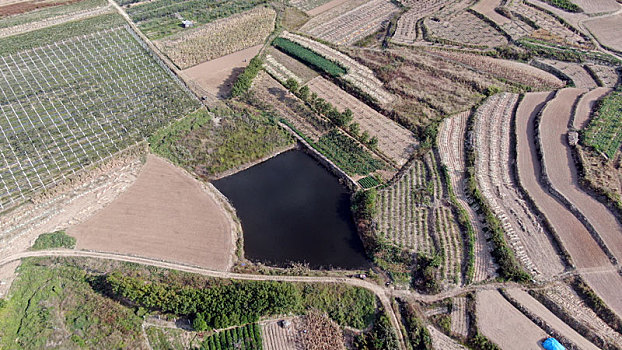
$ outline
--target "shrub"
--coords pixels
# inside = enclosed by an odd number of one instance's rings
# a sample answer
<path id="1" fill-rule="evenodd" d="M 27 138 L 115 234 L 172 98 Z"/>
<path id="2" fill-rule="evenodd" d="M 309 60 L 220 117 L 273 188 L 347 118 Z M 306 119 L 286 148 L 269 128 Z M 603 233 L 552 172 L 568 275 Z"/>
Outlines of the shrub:
<path id="1" fill-rule="evenodd" d="M 277 48 L 287 54 L 299 60 L 320 71 L 328 74 L 334 77 L 339 77 L 346 74 L 346 70 L 334 62 L 327 59 L 319 55 L 313 51 L 302 46 L 287 39 L 278 37 L 271 43 Z"/>
<path id="2" fill-rule="evenodd" d="M 33 250 L 38 250 L 56 248 L 67 248 L 71 249 L 75 248 L 76 243 L 76 239 L 68 235 L 63 231 L 55 231 L 57 232 L 43 234 L 38 237 L 32 247 Z"/>
<path id="3" fill-rule="evenodd" d="M 249 63 L 249 64 L 239 76 L 233 85 L 231 92 L 232 97 L 237 97 L 242 95 L 248 92 L 252 84 L 252 82 L 258 73 L 261 69 L 263 64 L 261 57 L 255 56 Z"/>

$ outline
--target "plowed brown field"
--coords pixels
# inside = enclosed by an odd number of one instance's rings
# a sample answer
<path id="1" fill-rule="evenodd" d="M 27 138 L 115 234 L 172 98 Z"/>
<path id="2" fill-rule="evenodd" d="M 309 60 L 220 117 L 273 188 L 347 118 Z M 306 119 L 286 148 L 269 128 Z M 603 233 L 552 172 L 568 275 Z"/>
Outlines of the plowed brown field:
<path id="1" fill-rule="evenodd" d="M 69 229 L 68 233 L 77 238 L 77 249 L 84 249 L 142 256 L 221 270 L 226 270 L 230 266 L 234 247 L 231 222 L 228 215 L 215 198 L 215 194 L 179 169 L 160 158 L 150 155 L 136 182 L 124 193 L 108 206 L 86 221 Z"/>

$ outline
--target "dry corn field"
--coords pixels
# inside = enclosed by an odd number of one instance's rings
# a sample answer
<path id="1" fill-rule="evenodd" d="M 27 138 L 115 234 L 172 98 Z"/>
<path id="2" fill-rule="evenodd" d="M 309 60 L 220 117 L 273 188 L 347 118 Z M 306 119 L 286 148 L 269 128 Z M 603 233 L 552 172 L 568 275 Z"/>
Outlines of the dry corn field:
<path id="1" fill-rule="evenodd" d="M 304 332 L 300 334 L 304 350 L 346 350 L 342 331 L 338 324 L 321 311 L 317 310 L 312 310 L 302 317 L 294 319 L 295 328 Z"/>
<path id="2" fill-rule="evenodd" d="M 471 112 L 464 112 L 457 115 L 445 119 L 439 128 L 438 137 L 438 147 L 442 162 L 447 168 L 454 193 L 458 202 L 466 212 L 471 222 L 476 233 L 474 268 L 474 274 L 473 281 L 477 282 L 496 277 L 496 267 L 492 261 L 488 244 L 487 244 L 480 217 L 477 213 L 477 207 L 471 206 L 472 200 L 467 196 L 465 186 L 466 178 L 464 140 L 466 136 L 466 122 Z"/>
<path id="3" fill-rule="evenodd" d="M 300 331 L 293 326 L 293 321 L 288 328 L 283 327 L 279 324 L 281 320 L 272 320 L 261 323 L 262 333 L 262 344 L 264 349 L 269 350 L 304 350 L 299 332 Z"/>
<path id="4" fill-rule="evenodd" d="M 320 26 L 324 23 L 332 20 L 364 4 L 368 1 L 366 0 L 333 0 L 318 8 L 307 12 L 312 18 L 308 21 L 299 29 L 302 33 L 315 27 Z M 331 5 L 336 4 L 336 6 L 330 7 L 324 11 L 317 13 L 316 12 Z"/>
<path id="5" fill-rule="evenodd" d="M 551 70 L 561 72 L 561 74 L 566 76 L 572 80 L 577 88 L 581 88 L 592 89 L 597 87 L 598 85 L 592 77 L 584 67 L 579 64 L 566 62 L 558 61 L 547 59 L 536 59 L 536 64 L 544 66 Z"/>
<path id="6" fill-rule="evenodd" d="M 336 62 L 348 71 L 342 78 L 383 105 L 387 105 L 394 101 L 395 97 L 384 88 L 383 84 L 374 74 L 372 70 L 343 53 L 311 39 L 295 34 L 285 32 L 281 35 L 285 38 L 295 42 L 315 52 L 323 57 Z"/>
<path id="7" fill-rule="evenodd" d="M 593 75 L 597 77 L 598 81 L 597 82 L 599 86 L 608 87 L 615 87 L 620 80 L 619 72 L 620 68 L 600 65 L 593 65 L 589 64 L 584 67 L 589 71 L 591 71 Z"/>
<path id="8" fill-rule="evenodd" d="M 397 10 L 397 7 L 388 0 L 372 0 L 356 8 L 317 26 L 304 29 L 305 33 L 329 42 L 339 45 L 350 45 L 379 30 L 384 22 L 388 21 Z"/>
<path id="9" fill-rule="evenodd" d="M 379 113 L 331 82 L 319 76 L 312 80 L 307 84 L 311 92 L 315 92 L 318 96 L 329 102 L 341 112 L 349 108 L 353 113 L 353 122 L 359 123 L 361 132 L 366 132 L 372 137 L 377 137 L 378 141 L 378 150 L 383 154 L 388 157 L 400 167 L 406 163 L 415 149 L 417 142 L 413 134 L 408 130 Z"/>
<path id="10" fill-rule="evenodd" d="M 561 283 L 556 283 L 553 287 L 543 290 L 542 293 L 551 301 L 556 305 L 564 310 L 567 314 L 572 315 L 573 319 L 585 327 L 593 331 L 597 334 L 604 337 L 607 341 L 622 348 L 622 334 L 618 333 L 608 325 L 590 308 L 582 300 L 568 285 Z"/>
<path id="11" fill-rule="evenodd" d="M 468 335 L 468 324 L 466 308 L 466 297 L 456 297 L 452 299 L 451 324 L 451 333 L 457 336 L 466 338 Z"/>
<path id="12" fill-rule="evenodd" d="M 433 13 L 452 0 L 421 0 L 419 1 L 402 1 L 405 5 L 409 7 L 408 11 L 402 15 L 398 21 L 396 30 L 392 40 L 397 43 L 410 45 L 414 44 L 417 40 L 421 40 L 421 34 L 417 24 L 420 19 Z"/>
<path id="13" fill-rule="evenodd" d="M 271 105 L 281 118 L 284 118 L 299 131 L 311 139 L 315 142 L 323 135 L 328 132 L 329 127 L 327 122 L 317 117 L 315 113 L 308 109 L 304 103 L 286 89 L 276 80 L 264 72 L 260 72 L 254 81 L 252 90 L 258 99 Z"/>
<path id="14" fill-rule="evenodd" d="M 223 19 L 212 22 L 191 30 L 160 40 L 155 41 L 156 46 L 170 58 L 181 70 L 249 47 L 263 43 L 265 38 L 273 31 L 276 12 L 269 8 L 259 7 L 252 10 Z"/>
<path id="15" fill-rule="evenodd" d="M 564 267 L 538 218 L 534 214 L 521 194 L 517 190 L 511 174 L 510 165 L 510 127 L 513 110 L 518 100 L 518 95 L 514 94 L 503 93 L 494 95 L 487 100 L 477 111 L 474 116 L 475 120 L 473 137 L 475 143 L 476 155 L 475 164 L 478 187 L 496 216 L 501 222 L 509 243 L 521 264 L 536 278 L 546 278 L 562 272 Z"/>
<path id="16" fill-rule="evenodd" d="M 566 84 L 555 76 L 549 73 L 524 63 L 479 55 L 441 50 L 435 50 L 430 53 L 468 66 L 485 73 L 514 82 L 530 86 L 541 89 L 560 88 Z"/>
<path id="17" fill-rule="evenodd" d="M 458 43 L 462 45 L 493 47 L 505 45 L 508 43 L 507 39 L 498 31 L 490 25 L 473 14 L 467 11 L 463 11 L 456 15 L 447 17 L 440 15 L 424 19 L 423 23 L 426 28 L 429 36 L 435 39 L 447 40 L 454 43 Z"/>
<path id="18" fill-rule="evenodd" d="M 325 4 L 332 0 L 290 0 L 289 4 L 301 10 L 302 11 L 308 11 Z"/>
<path id="19" fill-rule="evenodd" d="M 430 334 L 433 348 L 435 349 L 452 350 L 466 350 L 467 348 L 457 342 L 437 329 L 437 328 L 431 325 L 428 325 L 427 328 Z"/>
<path id="20" fill-rule="evenodd" d="M 435 231 L 440 247 L 442 247 L 442 255 L 443 259 L 441 277 L 450 283 L 461 284 L 461 276 L 463 255 L 461 233 L 450 208 L 443 206 L 439 206 L 434 211 Z"/>

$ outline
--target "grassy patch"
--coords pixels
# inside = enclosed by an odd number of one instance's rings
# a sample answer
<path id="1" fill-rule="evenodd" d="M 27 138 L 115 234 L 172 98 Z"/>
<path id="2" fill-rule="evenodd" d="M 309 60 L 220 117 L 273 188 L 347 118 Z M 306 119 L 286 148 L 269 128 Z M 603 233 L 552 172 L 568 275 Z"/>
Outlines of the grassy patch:
<path id="1" fill-rule="evenodd" d="M 598 151 L 607 155 L 609 159 L 612 159 L 622 144 L 622 120 L 620 116 L 622 112 L 622 88 L 618 87 L 618 89 L 602 100 L 597 102 L 596 111 L 582 134 L 582 140 L 585 145 L 592 147 Z"/>
<path id="2" fill-rule="evenodd" d="M 35 241 L 32 247 L 33 250 L 38 250 L 56 248 L 67 248 L 71 249 L 75 248 L 76 242 L 75 238 L 66 234 L 65 231 L 58 231 L 51 233 L 41 234 Z"/>
<path id="3" fill-rule="evenodd" d="M 363 178 L 358 181 L 361 186 L 366 189 L 374 187 L 380 184 L 380 182 L 373 176 L 368 176 Z"/>
<path id="4" fill-rule="evenodd" d="M 95 292 L 87 282 L 88 276 L 84 270 L 76 267 L 43 263 L 37 259 L 25 259 L 19 269 L 19 275 L 13 283 L 10 293 L 11 297 L 0 311 L 0 349 L 45 349 L 51 344 L 60 349 L 77 348 L 77 347 L 117 349 L 125 348 L 129 349 L 142 347 L 141 320 L 129 309 Z"/>
<path id="5" fill-rule="evenodd" d="M 328 74 L 334 77 L 339 77 L 347 73 L 345 69 L 334 62 L 327 59 L 319 55 L 313 51 L 289 40 L 284 38 L 276 38 L 272 44 L 277 48 L 287 54 L 307 64 L 315 69 Z"/>
<path id="6" fill-rule="evenodd" d="M 262 343 L 261 330 L 259 325 L 255 323 L 256 324 L 250 324 L 240 327 L 225 330 L 214 334 L 206 338 L 202 343 L 202 349 L 210 350 L 221 349 L 247 349 L 258 350 L 262 349 Z"/>
<path id="7" fill-rule="evenodd" d="M 329 158 L 335 162 L 337 166 L 350 175 L 356 174 L 365 175 L 384 168 L 384 164 L 379 160 L 373 158 L 371 154 L 362 147 L 355 141 L 338 131 L 334 129 L 320 138 L 317 144 L 318 149 Z"/>
<path id="8" fill-rule="evenodd" d="M 167 158 L 176 164 L 184 167 L 200 175 L 211 176 L 256 160 L 266 156 L 281 148 L 291 144 L 292 139 L 270 116 L 253 112 L 242 108 L 221 109 L 210 112 L 200 110 L 175 123 L 159 131 L 148 139 L 153 152 Z"/>
<path id="9" fill-rule="evenodd" d="M 568 0 L 545 0 L 543 1 L 555 7 L 563 10 L 566 11 L 575 13 L 582 12 L 582 10 L 580 7 Z"/>

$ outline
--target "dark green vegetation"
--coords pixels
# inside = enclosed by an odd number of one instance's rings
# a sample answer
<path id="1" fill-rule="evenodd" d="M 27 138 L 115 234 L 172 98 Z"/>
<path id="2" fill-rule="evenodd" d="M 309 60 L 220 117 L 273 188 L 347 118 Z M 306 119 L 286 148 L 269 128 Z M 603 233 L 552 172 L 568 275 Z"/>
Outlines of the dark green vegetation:
<path id="1" fill-rule="evenodd" d="M 277 48 L 287 54 L 305 63 L 322 72 L 334 77 L 338 77 L 346 74 L 346 70 L 337 64 L 298 44 L 284 38 L 276 38 L 272 44 Z"/>
<path id="2" fill-rule="evenodd" d="M 619 88 L 603 99 L 596 102 L 595 112 L 588 125 L 582 132 L 582 143 L 593 148 L 598 151 L 606 154 L 609 159 L 613 159 L 622 144 L 622 118 L 619 117 L 622 113 L 622 87 L 617 87 Z"/>
<path id="3" fill-rule="evenodd" d="M 412 305 L 406 302 L 403 302 L 399 304 L 402 316 L 402 320 L 404 327 L 404 333 L 409 344 L 411 350 L 432 350 L 432 339 L 424 323 Z"/>
<path id="4" fill-rule="evenodd" d="M 34 48 L 47 45 L 53 42 L 64 40 L 77 36 L 84 35 L 115 27 L 121 26 L 126 24 L 125 20 L 121 16 L 115 13 L 89 18 L 79 21 L 73 21 L 62 24 L 3 38 L 0 38 L 0 55 L 7 55 Z"/>
<path id="5" fill-rule="evenodd" d="M 74 266 L 54 263 L 47 259 L 26 259 L 18 269 L 19 274 L 11 288 L 11 296 L 4 308 L 0 310 L 0 349 L 44 349 L 49 342 L 54 342 L 57 348 L 67 349 L 80 347 L 113 349 L 126 348 L 140 348 L 142 342 L 141 325 L 142 319 L 135 315 L 133 311 L 98 293 L 89 284 L 90 276 L 81 268 Z"/>
<path id="6" fill-rule="evenodd" d="M 392 350 L 399 349 L 398 344 L 398 340 L 389 320 L 386 315 L 381 314 L 375 321 L 371 330 L 369 333 L 364 333 L 356 337 L 354 341 L 354 348 L 361 350 Z"/>
<path id="7" fill-rule="evenodd" d="M 364 188 L 371 188 L 376 186 L 380 184 L 380 183 L 375 177 L 371 176 L 368 176 L 363 178 L 358 181 L 360 185 Z"/>
<path id="8" fill-rule="evenodd" d="M 527 282 L 532 278 L 523 270 L 506 240 L 504 231 L 500 220 L 494 214 L 488 205 L 483 195 L 479 189 L 477 183 L 475 171 L 475 160 L 477 151 L 472 146 L 467 148 L 467 183 L 466 190 L 475 201 L 480 208 L 488 227 L 487 227 L 490 237 L 489 239 L 493 248 L 491 254 L 498 266 L 497 271 L 501 279 L 519 282 Z M 473 117 L 470 117 L 467 123 L 467 134 L 471 134 L 473 127 Z"/>
<path id="9" fill-rule="evenodd" d="M 260 4 L 266 3 L 266 0 L 227 0 L 223 1 L 203 0 L 190 0 L 186 1 L 170 0 L 156 0 L 147 2 L 127 8 L 126 11 L 133 21 L 137 23 L 141 31 L 151 39 L 155 40 L 184 30 L 181 25 L 181 19 L 194 21 L 196 25 L 208 23 L 218 19 L 228 17 L 232 15 L 252 8 Z M 144 1 L 140 0 L 116 0 L 119 5 L 128 5 Z"/>
<path id="10" fill-rule="evenodd" d="M 240 96 L 248 92 L 252 84 L 253 80 L 262 68 L 263 61 L 260 56 L 256 56 L 251 59 L 248 66 L 244 70 L 237 78 L 233 86 L 230 94 L 234 97 Z"/>
<path id="11" fill-rule="evenodd" d="M 334 129 L 320 138 L 316 146 L 319 151 L 330 159 L 334 160 L 337 166 L 350 175 L 358 174 L 365 175 L 385 167 L 382 161 L 373 158 L 371 154 L 361 146 L 354 140 Z"/>
<path id="12" fill-rule="evenodd" d="M 261 330 L 258 324 L 249 324 L 244 326 L 225 330 L 214 334 L 204 339 L 201 349 L 208 350 L 235 349 L 258 350 L 262 350 Z"/>
<path id="13" fill-rule="evenodd" d="M 582 10 L 580 7 L 568 0 L 545 0 L 543 1 L 553 6 L 569 12 L 573 12 L 575 13 L 582 12 Z"/>
<path id="14" fill-rule="evenodd" d="M 417 263 L 413 271 L 413 287 L 418 290 L 428 293 L 438 293 L 440 289 L 439 281 L 437 279 L 437 274 L 442 262 L 442 257 L 439 255 L 429 256 L 425 254 L 417 254 L 416 261 Z"/>
<path id="15" fill-rule="evenodd" d="M 200 175 L 209 177 L 240 166 L 266 156 L 292 143 L 291 138 L 269 115 L 234 106 L 232 109 L 217 109 L 210 112 L 203 110 L 194 113 L 160 130 L 148 139 L 153 152 L 169 159 L 174 163 Z"/>
<path id="16" fill-rule="evenodd" d="M 32 247 L 33 250 L 38 250 L 54 248 L 67 248 L 71 249 L 75 248 L 76 243 L 76 239 L 66 234 L 65 231 L 58 231 L 51 233 L 41 234 L 35 241 Z"/>

